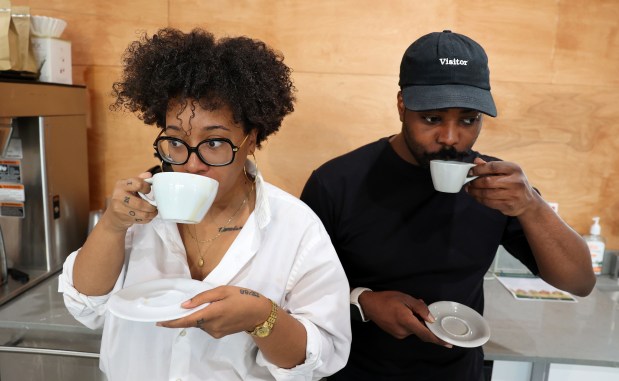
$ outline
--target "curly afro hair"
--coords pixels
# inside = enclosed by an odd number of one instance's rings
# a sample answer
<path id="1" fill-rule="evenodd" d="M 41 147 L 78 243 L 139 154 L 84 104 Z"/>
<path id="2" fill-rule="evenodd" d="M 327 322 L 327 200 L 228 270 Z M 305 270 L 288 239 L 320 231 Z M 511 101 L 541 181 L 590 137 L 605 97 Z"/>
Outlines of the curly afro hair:
<path id="1" fill-rule="evenodd" d="M 123 57 L 124 69 L 121 81 L 114 83 L 112 93 L 116 100 L 110 107 L 113 111 L 125 109 L 135 113 L 147 124 L 165 128 L 166 113 L 171 101 L 180 102 L 184 110 L 190 99 L 197 100 L 204 109 L 211 110 L 227 105 L 232 111 L 235 122 L 241 122 L 246 132 L 257 129 L 257 146 L 269 136 L 280 128 L 283 118 L 294 110 L 295 88 L 290 77 L 291 69 L 283 63 L 283 56 L 270 48 L 263 42 L 245 37 L 233 37 L 217 39 L 210 33 L 201 29 L 194 29 L 189 34 L 170 28 L 163 28 L 151 37 L 145 35 L 130 44 Z"/>

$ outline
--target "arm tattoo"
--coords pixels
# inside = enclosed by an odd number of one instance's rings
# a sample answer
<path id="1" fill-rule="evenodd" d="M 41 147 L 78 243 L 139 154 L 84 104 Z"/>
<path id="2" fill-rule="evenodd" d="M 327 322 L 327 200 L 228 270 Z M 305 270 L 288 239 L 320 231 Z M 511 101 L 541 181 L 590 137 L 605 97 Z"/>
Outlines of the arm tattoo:
<path id="1" fill-rule="evenodd" d="M 124 202 L 125 204 L 129 204 L 130 200 L 130 198 L 131 197 L 127 196 L 124 198 Z"/>
<path id="2" fill-rule="evenodd" d="M 132 185 L 132 180 L 128 180 L 127 183 L 127 185 Z"/>
<path id="3" fill-rule="evenodd" d="M 129 211 L 128 215 L 129 214 L 130 216 L 134 216 L 137 214 L 133 211 Z"/>
<path id="4" fill-rule="evenodd" d="M 240 293 L 246 295 L 254 296 L 255 297 L 260 297 L 260 294 L 252 290 L 246 289 L 240 289 Z"/>

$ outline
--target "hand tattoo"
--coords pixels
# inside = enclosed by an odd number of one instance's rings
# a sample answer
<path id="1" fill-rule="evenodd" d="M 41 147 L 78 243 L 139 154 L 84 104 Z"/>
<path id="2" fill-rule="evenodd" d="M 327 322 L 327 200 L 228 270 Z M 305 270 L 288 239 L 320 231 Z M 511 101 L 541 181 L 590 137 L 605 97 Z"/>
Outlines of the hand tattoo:
<path id="1" fill-rule="evenodd" d="M 252 290 L 246 289 L 240 289 L 240 293 L 244 295 L 248 295 L 256 297 L 260 297 L 260 294 Z"/>

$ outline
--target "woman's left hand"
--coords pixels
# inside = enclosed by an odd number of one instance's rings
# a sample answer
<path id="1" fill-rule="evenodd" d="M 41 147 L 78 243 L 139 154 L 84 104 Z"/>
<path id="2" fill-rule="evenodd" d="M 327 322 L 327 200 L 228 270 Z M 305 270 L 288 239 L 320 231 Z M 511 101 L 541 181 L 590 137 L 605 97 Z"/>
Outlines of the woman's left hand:
<path id="1" fill-rule="evenodd" d="M 249 289 L 233 286 L 221 286 L 205 291 L 180 305 L 184 308 L 191 309 L 206 303 L 211 304 L 190 315 L 179 319 L 157 323 L 158 326 L 170 328 L 200 328 L 215 338 L 220 338 L 235 333 L 245 331 L 251 331 L 258 325 L 265 321 L 270 314 L 271 306 L 269 299 L 255 291 Z"/>

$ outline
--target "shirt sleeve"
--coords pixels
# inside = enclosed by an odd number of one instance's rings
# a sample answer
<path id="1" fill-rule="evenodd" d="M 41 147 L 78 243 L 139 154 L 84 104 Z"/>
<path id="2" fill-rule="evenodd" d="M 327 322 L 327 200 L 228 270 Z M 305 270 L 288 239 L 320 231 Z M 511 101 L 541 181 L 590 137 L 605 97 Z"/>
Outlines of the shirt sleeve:
<path id="1" fill-rule="evenodd" d="M 105 313 L 107 309 L 107 301 L 111 295 L 121 289 L 124 281 L 126 268 L 126 260 L 114 287 L 108 294 L 97 296 L 89 296 L 81 293 L 74 287 L 73 278 L 73 270 L 76 258 L 79 253 L 80 248 L 68 256 L 64 263 L 62 272 L 59 276 L 59 282 L 58 291 L 63 293 L 63 299 L 66 307 L 71 314 L 80 322 L 87 327 L 93 329 L 97 329 L 102 328 L 105 320 Z M 128 235 L 125 241 L 125 253 L 129 252 L 130 240 Z M 129 254 L 126 254 L 127 259 Z"/>
<path id="2" fill-rule="evenodd" d="M 513 217 L 508 217 L 501 243 L 508 252 L 522 263 L 534 274 L 539 274 L 539 270 L 531 248 L 527 240 L 523 229 L 517 218 Z"/>
<path id="3" fill-rule="evenodd" d="M 331 200 L 321 180 L 318 172 L 314 171 L 308 179 L 301 194 L 300 199 L 311 208 L 316 215 L 321 219 L 324 227 L 333 241 L 335 242 L 333 234 L 335 225 L 333 208 Z"/>
<path id="4" fill-rule="evenodd" d="M 300 380 L 315 380 L 329 376 L 345 366 L 350 352 L 351 336 L 348 281 L 327 233 L 318 219 L 314 217 L 315 221 L 306 234 L 298 257 L 293 267 L 287 287 L 286 299 L 283 306 L 291 315 L 304 325 L 307 335 L 306 358 L 305 362 L 291 369 L 283 369 L 270 364 L 259 351 L 257 361 L 258 365 L 265 366 L 278 381 Z"/>
<path id="5" fill-rule="evenodd" d="M 322 378 L 322 376 L 313 376 L 315 369 L 320 368 L 323 364 L 320 351 L 321 345 L 320 333 L 317 327 L 310 321 L 303 317 L 296 316 L 295 318 L 303 324 L 307 333 L 306 359 L 304 363 L 290 369 L 280 368 L 267 361 L 263 354 L 259 351 L 257 357 L 257 364 L 268 368 L 277 381 L 310 381 Z M 318 370 L 316 373 L 319 374 Z"/>

